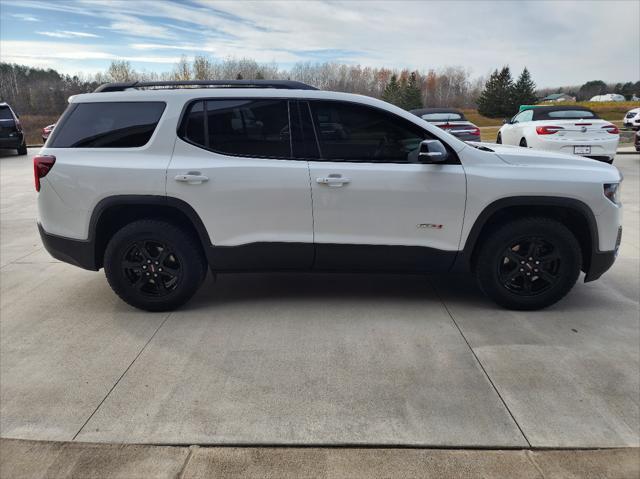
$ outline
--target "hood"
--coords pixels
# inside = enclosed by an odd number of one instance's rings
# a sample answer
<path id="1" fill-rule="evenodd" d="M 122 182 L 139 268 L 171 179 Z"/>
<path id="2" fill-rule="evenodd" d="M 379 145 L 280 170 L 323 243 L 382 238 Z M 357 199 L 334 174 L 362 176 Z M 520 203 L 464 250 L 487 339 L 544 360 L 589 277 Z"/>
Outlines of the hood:
<path id="1" fill-rule="evenodd" d="M 567 168 L 578 170 L 602 171 L 616 178 L 620 178 L 620 173 L 615 167 L 606 163 L 579 156 L 549 151 L 531 149 L 517 146 L 489 143 L 469 142 L 469 144 L 493 151 L 501 160 L 510 165 L 566 169 Z"/>

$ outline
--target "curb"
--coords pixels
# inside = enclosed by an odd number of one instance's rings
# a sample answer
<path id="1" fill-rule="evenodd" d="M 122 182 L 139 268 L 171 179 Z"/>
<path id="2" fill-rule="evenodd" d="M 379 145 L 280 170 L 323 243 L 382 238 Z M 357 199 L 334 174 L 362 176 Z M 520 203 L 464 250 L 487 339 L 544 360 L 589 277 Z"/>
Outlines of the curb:
<path id="1" fill-rule="evenodd" d="M 498 479 L 518 477 L 536 479 L 590 477 L 602 479 L 631 478 L 640 476 L 640 448 L 602 449 L 519 449 L 511 450 L 489 449 L 438 449 L 367 447 L 211 447 L 38 441 L 13 439 L 0 439 L 0 477 L 22 478 L 43 477 L 70 478 L 82 477 L 119 478 L 175 478 L 192 479 L 216 477 L 259 478 L 299 478 L 303 477 L 369 479 L 393 477 L 414 478 L 452 478 L 489 477 Z"/>

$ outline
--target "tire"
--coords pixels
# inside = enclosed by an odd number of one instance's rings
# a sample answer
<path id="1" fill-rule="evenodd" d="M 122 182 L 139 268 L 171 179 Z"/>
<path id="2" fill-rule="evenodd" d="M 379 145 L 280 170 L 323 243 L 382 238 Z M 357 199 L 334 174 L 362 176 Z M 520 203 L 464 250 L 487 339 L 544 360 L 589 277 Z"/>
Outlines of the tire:
<path id="1" fill-rule="evenodd" d="M 520 141 L 519 146 L 522 147 L 526 148 L 528 147 L 526 139 L 523 137 Z"/>
<path id="2" fill-rule="evenodd" d="M 133 222 L 125 226 L 113 235 L 107 246 L 104 257 L 104 268 L 107 279 L 114 292 L 124 301 L 134 307 L 148 311 L 167 311 L 172 310 L 184 304 L 195 294 L 207 274 L 206 261 L 198 241 L 191 235 L 173 224 L 159 220 L 146 219 Z"/>
<path id="3" fill-rule="evenodd" d="M 488 297 L 505 308 L 517 310 L 538 310 L 549 306 L 560 300 L 572 289 L 578 278 L 582 262 L 580 245 L 571 231 L 561 223 L 552 219 L 540 217 L 528 217 L 509 222 L 491 231 L 480 245 L 474 266 L 476 278 L 481 289 Z"/>
<path id="4" fill-rule="evenodd" d="M 26 155 L 27 153 L 27 146 L 25 141 L 23 141 L 22 145 L 19 146 L 17 150 L 17 154 L 20 156 Z"/>
<path id="5" fill-rule="evenodd" d="M 502 144 L 502 140 L 501 135 L 502 134 L 498 133 L 496 141 L 497 144 Z"/>

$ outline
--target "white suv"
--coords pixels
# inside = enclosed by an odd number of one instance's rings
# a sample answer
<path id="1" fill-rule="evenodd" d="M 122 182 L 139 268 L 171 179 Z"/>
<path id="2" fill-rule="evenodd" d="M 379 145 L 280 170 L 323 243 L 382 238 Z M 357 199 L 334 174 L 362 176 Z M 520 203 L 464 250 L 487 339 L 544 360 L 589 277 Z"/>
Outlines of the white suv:
<path id="1" fill-rule="evenodd" d="M 109 284 L 123 300 L 136 307 L 152 311 L 169 310 L 186 302 L 199 288 L 209 267 L 214 273 L 253 271 L 318 271 L 439 273 L 473 271 L 483 291 L 500 305 L 516 309 L 537 309 L 555 303 L 573 287 L 582 269 L 587 282 L 599 278 L 614 262 L 621 235 L 620 174 L 615 167 L 580 157 L 501 145 L 467 144 L 407 111 L 366 96 L 320 91 L 299 82 L 235 81 L 227 82 L 159 82 L 104 85 L 93 93 L 75 96 L 34 163 L 41 237 L 48 251 L 57 258 L 92 271 L 104 267 Z"/>

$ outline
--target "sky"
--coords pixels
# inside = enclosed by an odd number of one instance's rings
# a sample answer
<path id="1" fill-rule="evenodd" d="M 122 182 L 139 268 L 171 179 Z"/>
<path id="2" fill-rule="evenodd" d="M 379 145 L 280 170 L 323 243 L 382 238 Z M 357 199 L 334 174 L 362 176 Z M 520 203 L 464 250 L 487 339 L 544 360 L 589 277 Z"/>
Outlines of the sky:
<path id="1" fill-rule="evenodd" d="M 170 71 L 180 56 L 208 55 L 215 60 L 229 57 L 254 59 L 261 63 L 275 62 L 283 69 L 301 61 L 320 62 L 329 61 L 370 66 L 427 70 L 460 65 L 476 76 L 485 75 L 507 63 L 517 75 L 526 65 L 539 87 L 577 85 L 596 79 L 612 82 L 638 81 L 640 77 L 640 0 L 519 1 L 515 0 L 479 1 L 456 0 L 394 1 L 299 1 L 127 0 L 0 0 L 0 60 L 7 62 L 54 69 L 69 74 L 103 72 L 112 60 L 128 60 L 137 70 L 161 72 Z"/>

